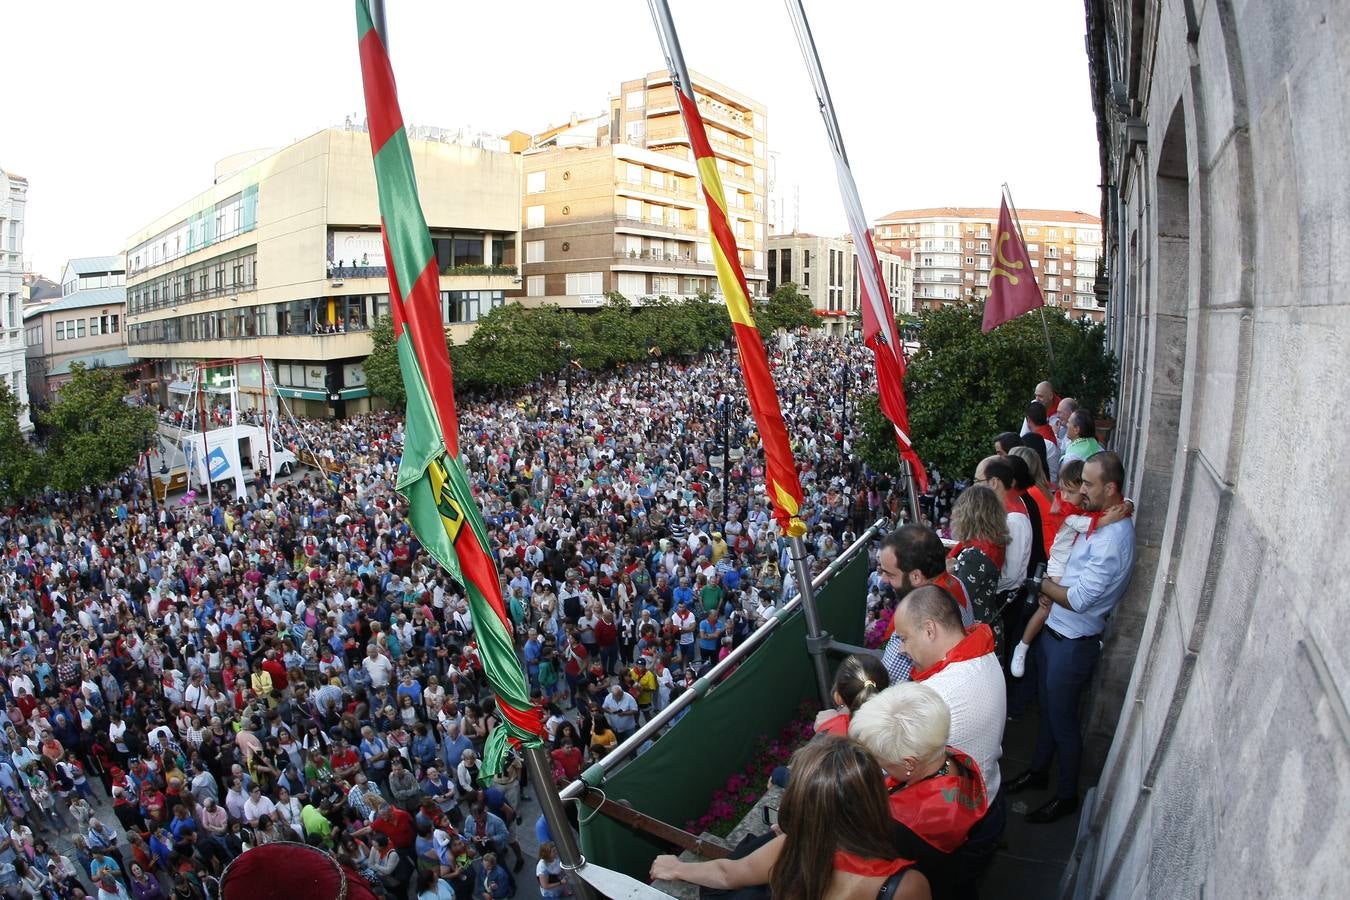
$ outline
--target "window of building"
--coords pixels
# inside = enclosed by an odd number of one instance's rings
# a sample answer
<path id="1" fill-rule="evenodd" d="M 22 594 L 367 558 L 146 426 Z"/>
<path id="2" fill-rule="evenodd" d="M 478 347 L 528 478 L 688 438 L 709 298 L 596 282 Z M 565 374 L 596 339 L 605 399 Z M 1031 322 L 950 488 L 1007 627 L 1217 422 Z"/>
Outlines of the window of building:
<path id="1" fill-rule="evenodd" d="M 75 320 L 76 338 L 84 338 L 86 335 L 86 328 L 85 321 L 82 319 Z"/>
<path id="2" fill-rule="evenodd" d="M 975 265 L 975 258 L 972 256 L 966 256 L 965 259 L 965 265 Z"/>
<path id="3" fill-rule="evenodd" d="M 525 263 L 539 263 L 543 262 L 545 258 L 544 241 L 529 241 L 525 243 Z"/>
<path id="4" fill-rule="evenodd" d="M 802 249 L 802 266 L 803 270 L 810 268 L 811 264 L 810 250 Z"/>
<path id="5" fill-rule="evenodd" d="M 55 324 L 55 339 L 58 341 L 64 341 L 66 338 L 66 324 L 64 320 L 57 320 Z"/>
<path id="6" fill-rule="evenodd" d="M 89 336 L 97 336 L 100 334 L 99 325 L 99 317 L 90 317 L 89 322 Z"/>
<path id="7" fill-rule="evenodd" d="M 782 284 L 793 281 L 792 266 L 792 252 L 790 248 L 782 248 L 780 252 L 779 277 L 780 279 L 779 283 Z"/>
<path id="8" fill-rule="evenodd" d="M 527 277 L 527 296 L 532 297 L 541 297 L 545 296 L 545 276 L 541 275 L 535 275 Z"/>
<path id="9" fill-rule="evenodd" d="M 641 273 L 617 273 L 617 290 L 627 298 L 634 299 L 647 295 L 647 288 L 646 275 Z"/>
<path id="10" fill-rule="evenodd" d="M 629 110 L 639 109 L 643 107 L 644 103 L 644 92 L 640 90 L 625 93 L 625 107 Z"/>
<path id="11" fill-rule="evenodd" d="M 1027 244 L 1026 247 L 1028 253 L 1038 253 L 1040 248 L 1038 244 Z"/>
<path id="12" fill-rule="evenodd" d="M 526 228 L 532 228 L 543 227 L 545 222 L 544 209 L 542 205 L 526 207 Z"/>
<path id="13" fill-rule="evenodd" d="M 218 290 L 223 290 L 225 282 L 225 267 L 223 263 L 216 265 L 215 272 L 215 288 Z"/>
<path id="14" fill-rule="evenodd" d="M 546 173 L 542 171 L 538 172 L 532 172 L 527 174 L 527 184 L 526 191 L 529 195 L 544 192 L 546 183 Z"/>
<path id="15" fill-rule="evenodd" d="M 571 296 L 594 295 L 603 293 L 603 274 L 599 272 L 584 272 L 580 273 L 566 273 L 566 294 Z"/>
<path id="16" fill-rule="evenodd" d="M 1039 228 L 1034 226 L 1026 229 L 1027 236 L 1039 236 Z"/>
<path id="17" fill-rule="evenodd" d="M 483 253 L 484 239 L 482 235 L 456 235 L 453 241 L 453 257 L 452 266 L 483 265 Z"/>

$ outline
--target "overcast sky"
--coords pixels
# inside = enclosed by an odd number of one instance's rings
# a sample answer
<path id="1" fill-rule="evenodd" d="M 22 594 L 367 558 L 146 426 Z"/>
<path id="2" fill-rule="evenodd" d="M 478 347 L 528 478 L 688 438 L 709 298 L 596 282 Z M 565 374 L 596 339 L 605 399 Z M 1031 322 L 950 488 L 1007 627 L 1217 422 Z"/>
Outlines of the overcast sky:
<path id="1" fill-rule="evenodd" d="M 230 3 L 51 0 L 8 4 L 0 77 L 7 100 L 0 124 L 0 166 L 30 178 L 25 254 L 36 270 L 55 278 L 68 257 L 120 252 L 132 232 L 209 186 L 215 161 L 243 149 L 283 145 L 336 123 L 362 106 L 353 3 L 346 0 L 235 0 Z M 937 205 L 997 205 L 1000 183 L 1009 180 L 1018 206 L 1099 210 L 1097 153 L 1089 93 L 1082 0 L 805 0 L 867 215 L 874 219 L 893 209 Z M 578 114 L 601 112 L 621 81 L 664 67 L 647 7 L 641 0 L 455 2 L 451 0 L 387 0 L 391 50 L 406 122 L 491 131 L 538 131 Z M 770 150 L 779 154 L 778 188 L 789 198 L 788 229 L 794 185 L 800 185 L 800 229 L 835 234 L 846 229 L 821 119 L 781 0 L 671 0 L 688 65 L 767 104 Z"/>

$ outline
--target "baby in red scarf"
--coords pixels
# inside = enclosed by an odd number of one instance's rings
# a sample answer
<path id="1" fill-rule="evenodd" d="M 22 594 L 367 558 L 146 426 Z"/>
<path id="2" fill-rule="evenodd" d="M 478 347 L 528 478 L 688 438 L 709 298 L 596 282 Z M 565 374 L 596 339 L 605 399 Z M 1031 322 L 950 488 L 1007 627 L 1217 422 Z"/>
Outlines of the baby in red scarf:
<path id="1" fill-rule="evenodd" d="M 1091 534 L 1098 526 L 1112 523 L 1132 515 L 1132 505 L 1121 504 L 1107 511 L 1085 511 L 1080 505 L 1081 499 L 1083 460 L 1071 460 L 1063 465 L 1059 474 L 1059 488 L 1051 508 L 1053 513 L 1065 516 L 1048 551 L 1046 578 L 1058 584 L 1065 571 L 1073 547 L 1079 536 Z M 1026 626 L 1021 641 L 1014 649 L 1009 669 L 1014 678 L 1025 675 L 1025 661 L 1031 645 L 1048 618 L 1049 610 L 1038 606 Z"/>

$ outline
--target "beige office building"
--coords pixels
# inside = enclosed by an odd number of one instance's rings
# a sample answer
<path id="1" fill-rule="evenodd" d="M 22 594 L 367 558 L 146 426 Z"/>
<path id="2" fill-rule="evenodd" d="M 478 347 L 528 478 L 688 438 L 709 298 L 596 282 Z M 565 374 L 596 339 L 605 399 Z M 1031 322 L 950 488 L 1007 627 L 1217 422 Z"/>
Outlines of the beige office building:
<path id="1" fill-rule="evenodd" d="M 617 291 L 635 303 L 658 296 L 693 297 L 702 292 L 718 293 L 706 212 L 687 136 L 669 76 L 662 72 L 623 82 L 606 115 L 571 122 L 521 141 L 524 177 L 523 224 L 525 302 L 580 307 L 602 304 L 605 292 Z M 765 252 L 766 109 L 751 99 L 694 72 L 694 89 L 721 175 L 738 252 L 752 295 L 763 294 L 767 279 Z"/>
<path id="2" fill-rule="evenodd" d="M 876 221 L 873 236 L 879 250 L 908 250 L 913 254 L 916 312 L 953 303 L 988 298 L 994 236 L 1000 211 L 996 208 L 946 207 L 895 211 Z M 1029 256 L 1047 306 L 1061 309 L 1066 315 L 1090 317 L 1101 322 L 1104 314 L 1094 291 L 1102 243 L 1100 218 L 1083 212 L 1027 208 L 1019 214 Z"/>
<path id="3" fill-rule="evenodd" d="M 133 358 L 153 361 L 161 403 L 182 403 L 191 388 L 189 377 L 198 361 L 262 356 L 268 367 L 268 379 L 302 414 L 345 415 L 371 406 L 361 363 L 371 350 L 369 327 L 388 310 L 388 287 L 369 139 L 364 131 L 330 128 L 278 151 L 243 154 L 221 161 L 212 187 L 132 235 L 127 248 L 127 349 Z M 510 153 L 437 140 L 410 141 L 423 206 L 439 264 L 442 318 L 455 341 L 466 340 L 476 321 L 518 287 L 521 158 Z M 244 405 L 254 405 L 262 377 L 257 363 L 239 369 Z"/>
<path id="4" fill-rule="evenodd" d="M 795 283 L 800 292 L 809 296 L 826 335 L 846 335 L 859 311 L 862 296 L 854 244 L 850 237 L 827 237 L 795 232 L 768 237 L 768 289 L 770 293 L 783 283 Z M 897 315 L 912 312 L 913 274 L 908 251 L 889 253 L 878 250 L 878 260 L 891 305 Z"/>

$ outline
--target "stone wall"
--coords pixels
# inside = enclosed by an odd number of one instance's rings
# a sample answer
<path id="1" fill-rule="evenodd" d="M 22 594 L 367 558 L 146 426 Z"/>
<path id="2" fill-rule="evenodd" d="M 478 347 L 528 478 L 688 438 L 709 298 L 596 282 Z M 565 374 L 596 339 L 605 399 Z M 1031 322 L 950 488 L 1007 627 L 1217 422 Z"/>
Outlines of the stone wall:
<path id="1" fill-rule="evenodd" d="M 1350 459 L 1338 446 L 1350 431 L 1350 329 L 1344 321 L 1350 285 L 1343 262 L 1350 243 L 1350 4 L 1339 0 L 1086 0 L 1089 50 L 1102 147 L 1109 286 L 1108 325 L 1122 374 L 1114 446 L 1126 458 L 1128 493 L 1138 499 L 1139 567 L 1109 636 L 1089 726 L 1102 777 L 1085 808 L 1066 891 L 1085 897 L 1350 896 L 1350 715 L 1350 618 L 1346 617 L 1350 529 L 1342 520 Z"/>

